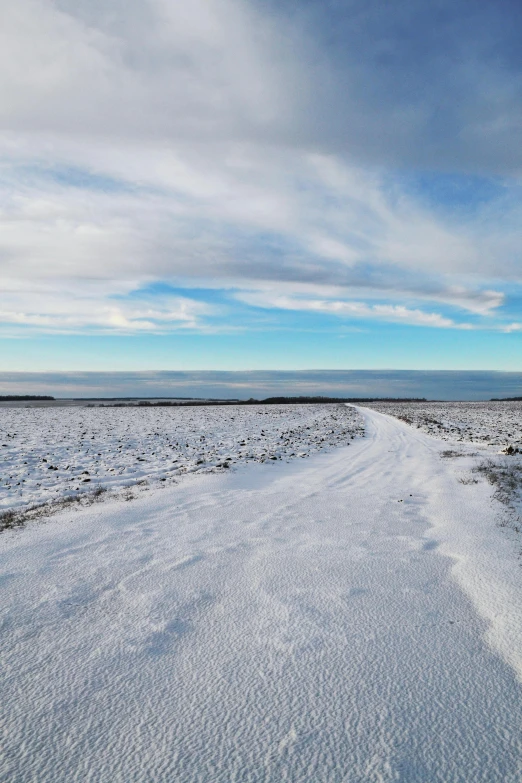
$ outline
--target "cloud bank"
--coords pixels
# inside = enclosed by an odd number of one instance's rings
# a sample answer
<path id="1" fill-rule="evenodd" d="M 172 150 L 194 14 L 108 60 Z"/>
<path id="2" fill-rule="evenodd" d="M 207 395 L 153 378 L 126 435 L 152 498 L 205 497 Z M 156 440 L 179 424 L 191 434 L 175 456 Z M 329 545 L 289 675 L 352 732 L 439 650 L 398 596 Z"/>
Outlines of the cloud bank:
<path id="1" fill-rule="evenodd" d="M 58 398 L 138 396 L 149 397 L 202 397 L 234 399 L 262 398 L 275 395 L 318 395 L 366 397 L 372 396 L 417 397 L 447 400 L 481 400 L 497 397 L 522 396 L 522 373 L 466 371 L 331 370 L 293 371 L 257 371 L 243 372 L 211 371 L 189 372 L 174 371 L 150 372 L 4 373 L 0 374 L 0 394 L 50 394 Z"/>

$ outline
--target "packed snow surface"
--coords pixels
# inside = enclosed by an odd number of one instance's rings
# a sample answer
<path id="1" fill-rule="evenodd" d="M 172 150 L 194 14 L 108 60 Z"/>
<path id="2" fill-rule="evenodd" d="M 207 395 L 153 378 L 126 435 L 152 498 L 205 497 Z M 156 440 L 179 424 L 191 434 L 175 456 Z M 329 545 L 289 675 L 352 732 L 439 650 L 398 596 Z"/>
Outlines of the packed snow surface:
<path id="1" fill-rule="evenodd" d="M 367 411 L 367 438 L 306 460 L 242 466 L 235 471 L 188 478 L 180 484 L 127 503 L 112 501 L 0 536 L 0 581 L 3 739 L 0 778 L 11 783 L 282 783 L 471 783 L 518 783 L 522 778 L 522 662 L 522 608 L 519 560 L 508 534 L 493 524 L 496 507 L 486 482 L 471 486 L 458 483 L 454 460 L 439 458 L 444 444 L 392 418 Z"/>
<path id="2" fill-rule="evenodd" d="M 472 470 L 467 476 L 461 476 L 462 481 L 476 482 L 479 476 L 486 477 L 496 489 L 496 495 L 518 512 L 509 523 L 519 533 L 522 529 L 522 401 L 506 402 L 493 401 L 489 402 L 370 403 L 372 408 L 396 417 L 413 427 L 439 439 L 453 443 L 455 447 L 442 453 L 447 457 L 463 457 L 466 453 L 465 445 L 472 444 L 477 457 L 482 458 L 466 466 Z"/>
<path id="3" fill-rule="evenodd" d="M 429 434 L 442 439 L 496 446 L 512 446 L 522 448 L 522 402 L 492 402 L 438 402 L 416 403 L 401 402 L 385 403 L 370 403 L 370 407 L 383 413 L 395 416 Z"/>
<path id="4" fill-rule="evenodd" d="M 250 406 L 146 407 L 117 408 L 113 407 L 7 407 L 0 409 L 0 510 L 47 502 L 99 486 L 115 489 L 140 483 L 167 482 L 188 472 L 206 472 L 245 462 L 288 459 L 307 456 L 334 446 L 345 445 L 357 435 L 362 434 L 362 421 L 355 409 L 340 405 L 254 405 Z"/>

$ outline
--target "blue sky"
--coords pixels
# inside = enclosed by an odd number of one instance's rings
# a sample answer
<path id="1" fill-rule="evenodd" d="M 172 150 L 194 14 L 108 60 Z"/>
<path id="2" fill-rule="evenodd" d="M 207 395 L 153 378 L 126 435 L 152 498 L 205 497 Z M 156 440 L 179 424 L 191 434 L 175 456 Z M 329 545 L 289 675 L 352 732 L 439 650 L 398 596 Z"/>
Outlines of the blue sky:
<path id="1" fill-rule="evenodd" d="M 519 370 L 522 350 L 522 144 L 521 3 L 472 1 L 284 0 L 279 3 L 229 0 L 20 0 L 6 7 L 0 37 L 0 261 L 0 367 L 1 371 L 298 370 L 308 369 Z"/>

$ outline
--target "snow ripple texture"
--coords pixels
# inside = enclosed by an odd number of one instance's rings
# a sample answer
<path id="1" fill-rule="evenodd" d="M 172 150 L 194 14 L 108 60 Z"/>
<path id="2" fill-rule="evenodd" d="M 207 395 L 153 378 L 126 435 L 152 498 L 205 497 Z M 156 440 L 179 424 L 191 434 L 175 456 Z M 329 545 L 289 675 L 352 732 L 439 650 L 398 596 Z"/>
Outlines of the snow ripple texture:
<path id="1" fill-rule="evenodd" d="M 425 432 L 440 439 L 496 446 L 512 445 L 522 449 L 522 401 L 506 402 L 495 402 L 440 402 L 418 403 L 369 403 L 368 406 L 383 413 L 395 416 Z"/>
<path id="2" fill-rule="evenodd" d="M 55 518 L 44 525 L 8 532 L 0 538 L 2 693 L 0 719 L 4 725 L 0 778 L 11 783 L 388 783 L 519 783 L 522 778 L 522 687 L 512 669 L 485 639 L 493 628 L 499 639 L 510 626 L 510 649 L 521 648 L 520 570 L 517 556 L 501 558 L 497 572 L 476 571 L 473 553 L 478 545 L 487 568 L 499 548 L 486 484 L 471 488 L 457 483 L 451 461 L 439 459 L 443 445 L 398 421 L 372 411 L 367 413 L 367 436 L 348 448 L 273 467 L 256 464 L 231 473 L 209 475 L 126 503 L 112 501 Z M 438 529 L 445 531 L 450 552 L 457 534 L 469 595 L 485 595 L 484 620 L 452 577 L 455 560 L 440 553 Z M 512 600 L 495 586 L 509 574 L 513 576 Z"/>
<path id="3" fill-rule="evenodd" d="M 75 495 L 100 485 L 107 489 L 116 489 L 141 483 L 158 484 L 190 472 L 208 472 L 235 464 L 307 457 L 311 454 L 348 443 L 363 432 L 362 419 L 355 409 L 340 405 L 247 406 L 90 408 L 86 407 L 35 408 L 0 408 L 0 510 L 52 501 L 68 495 Z"/>

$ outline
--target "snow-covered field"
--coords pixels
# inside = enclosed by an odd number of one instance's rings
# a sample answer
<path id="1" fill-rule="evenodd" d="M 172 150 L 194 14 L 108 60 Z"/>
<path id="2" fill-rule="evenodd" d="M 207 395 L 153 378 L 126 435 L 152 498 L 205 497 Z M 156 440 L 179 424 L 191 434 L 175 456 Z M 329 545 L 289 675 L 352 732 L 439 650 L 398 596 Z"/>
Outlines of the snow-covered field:
<path id="1" fill-rule="evenodd" d="M 93 408 L 89 407 L 7 407 L 0 409 L 0 510 L 48 502 L 98 487 L 117 489 L 143 483 L 168 482 L 188 472 L 207 472 L 241 463 L 283 460 L 302 457 L 340 445 L 345 445 L 362 432 L 362 421 L 355 409 L 340 405 L 255 405 L 251 406 Z"/>
<path id="2" fill-rule="evenodd" d="M 369 403 L 369 407 L 384 413 L 397 417 L 431 435 L 446 440 L 470 442 L 498 447 L 511 446 L 522 449 L 522 401 L 518 402 L 438 402 L 416 403 Z"/>
<path id="3" fill-rule="evenodd" d="M 495 524 L 507 510 L 493 499 L 489 483 L 460 483 L 468 458 L 441 459 L 448 447 L 471 453 L 475 446 L 436 439 L 394 418 L 366 409 L 364 438 L 350 439 L 350 446 L 317 452 L 306 459 L 268 461 L 249 464 L 237 458 L 236 469 L 185 477 L 184 481 L 125 503 L 112 494 L 106 503 L 57 514 L 45 522 L 0 535 L 0 651 L 2 666 L 0 780 L 16 783 L 396 783 L 520 783 L 522 772 L 522 593 L 518 539 L 514 531 Z M 285 439 L 311 411 L 296 410 L 294 423 L 270 408 L 253 424 L 254 411 L 241 414 L 242 430 L 215 438 L 220 459 L 241 453 L 243 436 L 250 435 L 249 449 L 270 431 L 272 444 Z M 360 426 L 360 419 L 322 408 L 315 414 L 342 439 Z M 304 421 L 303 443 L 314 420 Z"/>
<path id="4" fill-rule="evenodd" d="M 461 481 L 473 483 L 481 478 L 486 479 L 494 486 L 497 498 L 509 505 L 518 513 L 508 522 L 517 532 L 522 533 L 522 401 L 506 402 L 484 402 L 372 403 L 370 407 L 383 413 L 394 416 L 412 427 L 438 439 L 451 442 L 454 447 L 442 453 L 447 457 L 465 457 L 470 450 L 462 447 L 472 444 L 478 459 L 473 462 L 464 463 L 472 472 L 461 476 Z"/>

